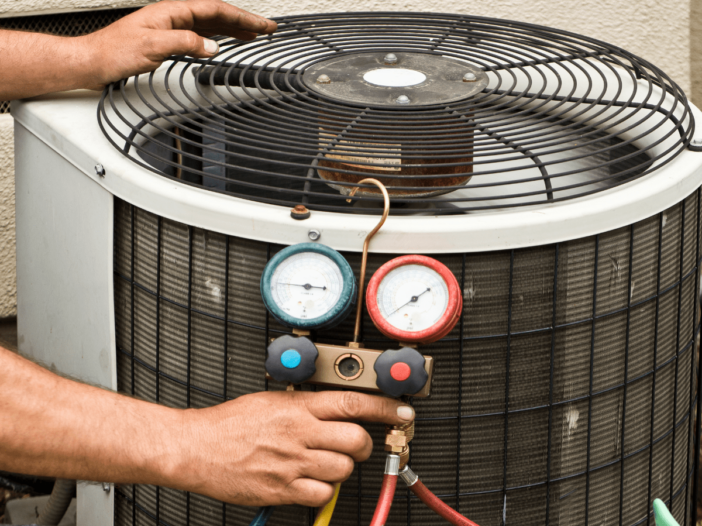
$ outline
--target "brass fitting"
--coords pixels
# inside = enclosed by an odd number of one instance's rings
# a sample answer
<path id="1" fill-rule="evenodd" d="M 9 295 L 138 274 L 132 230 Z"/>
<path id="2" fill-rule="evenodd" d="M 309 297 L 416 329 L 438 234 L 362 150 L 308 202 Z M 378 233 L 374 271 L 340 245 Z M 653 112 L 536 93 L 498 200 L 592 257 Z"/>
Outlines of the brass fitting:
<path id="1" fill-rule="evenodd" d="M 409 443 L 414 437 L 414 422 L 413 422 L 399 426 L 386 427 L 385 451 L 391 452 L 400 456 L 400 467 L 403 467 L 407 462 L 409 458 Z"/>
<path id="2" fill-rule="evenodd" d="M 401 453 L 403 449 L 407 447 L 408 441 L 404 431 L 399 430 L 395 429 L 392 429 L 386 433 L 385 444 L 385 451 L 397 454 Z"/>
<path id="3" fill-rule="evenodd" d="M 398 426 L 394 426 L 394 428 L 405 432 L 405 434 L 408 438 L 407 440 L 408 444 L 414 437 L 415 433 L 415 424 L 413 420 L 412 422 Z"/>
<path id="4" fill-rule="evenodd" d="M 408 444 L 402 451 L 399 455 L 400 459 L 400 469 L 404 468 L 407 464 L 409 460 L 410 449 Z"/>

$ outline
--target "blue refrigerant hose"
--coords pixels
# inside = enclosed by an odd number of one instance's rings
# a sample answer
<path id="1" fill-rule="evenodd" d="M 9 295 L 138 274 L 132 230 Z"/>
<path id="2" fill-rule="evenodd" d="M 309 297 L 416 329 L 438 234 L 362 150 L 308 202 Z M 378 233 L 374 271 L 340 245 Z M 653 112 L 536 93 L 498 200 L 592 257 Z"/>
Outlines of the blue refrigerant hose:
<path id="1" fill-rule="evenodd" d="M 274 506 L 269 506 L 265 507 L 260 507 L 256 515 L 253 519 L 249 526 L 265 526 L 268 520 L 272 514 L 274 510 Z"/>

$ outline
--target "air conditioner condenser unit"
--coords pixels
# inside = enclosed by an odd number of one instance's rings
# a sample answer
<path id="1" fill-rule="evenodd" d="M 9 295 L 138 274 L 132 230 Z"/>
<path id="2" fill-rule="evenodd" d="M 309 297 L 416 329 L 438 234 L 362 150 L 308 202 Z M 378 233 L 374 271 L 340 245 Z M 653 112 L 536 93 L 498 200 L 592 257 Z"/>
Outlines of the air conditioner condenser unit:
<path id="1" fill-rule="evenodd" d="M 412 399 L 417 415 L 410 465 L 443 500 L 479 524 L 640 524 L 651 520 L 651 500 L 664 499 L 681 525 L 693 523 L 697 435 L 701 154 L 695 122 L 701 113 L 660 69 L 625 51 L 590 38 L 540 26 L 469 16 L 408 13 L 353 13 L 282 17 L 277 33 L 248 42 L 220 39 L 220 54 L 207 61 L 175 56 L 155 72 L 111 85 L 102 95 L 75 91 L 16 104 L 18 317 L 21 352 L 67 374 L 138 397 L 176 407 L 205 407 L 249 393 L 286 386 L 267 377 L 264 364 L 269 341 L 291 331 L 266 310 L 259 285 L 267 263 L 286 246 L 311 242 L 338 250 L 358 278 L 363 240 L 379 221 L 383 203 L 377 188 L 360 182 L 368 176 L 382 181 L 390 193 L 390 216 L 370 244 L 368 277 L 398 255 L 423 254 L 439 260 L 456 278 L 464 308 L 456 326 L 440 340 L 419 348 L 434 361 L 430 397 Z M 79 485 L 79 525 L 247 525 L 256 511 L 164 487 Z M 384 455 L 380 447 L 343 485 L 333 524 L 354 525 L 369 522 L 382 479 Z M 398 490 L 388 525 L 443 523 L 406 490 Z M 312 334 L 317 343 L 342 345 L 354 337 L 352 315 L 336 327 Z M 310 524 L 315 511 L 290 506 L 276 510 L 269 524 Z M 367 348 L 388 349 L 396 345 L 364 314 L 361 333 Z M 371 435 L 382 444 L 383 426 L 368 425 Z"/>

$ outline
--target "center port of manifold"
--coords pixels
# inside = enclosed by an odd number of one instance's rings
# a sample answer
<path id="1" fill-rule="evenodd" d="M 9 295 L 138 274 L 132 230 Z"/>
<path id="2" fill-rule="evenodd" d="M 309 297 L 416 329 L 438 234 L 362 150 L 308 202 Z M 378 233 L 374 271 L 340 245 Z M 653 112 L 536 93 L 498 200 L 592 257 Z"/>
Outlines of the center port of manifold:
<path id="1" fill-rule="evenodd" d="M 358 355 L 352 353 L 348 353 L 338 357 L 334 364 L 335 372 L 342 380 L 351 381 L 357 379 L 364 372 L 364 363 Z"/>

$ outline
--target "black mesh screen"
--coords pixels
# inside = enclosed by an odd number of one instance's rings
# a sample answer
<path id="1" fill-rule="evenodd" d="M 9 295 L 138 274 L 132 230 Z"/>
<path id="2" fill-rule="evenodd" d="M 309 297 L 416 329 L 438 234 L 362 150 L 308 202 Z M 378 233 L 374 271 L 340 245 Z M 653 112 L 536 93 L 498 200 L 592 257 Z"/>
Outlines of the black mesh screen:
<path id="1" fill-rule="evenodd" d="M 643 222 L 600 235 L 547 246 L 488 253 L 445 254 L 437 257 L 454 272 L 464 291 L 464 317 L 449 337 L 421 349 L 437 360 L 431 398 L 413 402 L 417 412 L 416 437 L 412 443 L 411 465 L 431 490 L 482 526 L 564 524 L 654 524 L 648 513 L 654 497 L 665 500 L 682 526 L 692 524 L 693 432 L 697 379 L 695 334 L 699 331 L 698 280 L 700 201 L 698 191 L 683 202 Z M 266 341 L 286 331 L 267 315 L 259 294 L 259 280 L 266 262 L 281 246 L 222 235 L 170 221 L 117 200 L 115 214 L 115 294 L 119 391 L 175 407 L 204 407 L 251 392 L 286 387 L 263 379 Z M 248 525 L 256 510 L 223 504 L 194 494 L 148 486 L 119 486 L 114 521 L 119 525 Z M 383 473 L 382 427 L 369 425 L 377 445 L 374 455 L 343 484 L 333 524 L 340 526 L 369 524 Z M 445 523 L 399 486 L 388 525 L 437 525 Z M 269 525 L 311 525 L 315 510 L 286 506 L 275 511 Z M 335 343 L 351 340 L 354 320 L 348 319 L 339 328 L 318 334 L 318 340 Z M 393 347 L 365 318 L 363 339 L 371 349 Z M 370 257 L 369 274 L 393 256 L 375 254 Z M 345 253 L 358 274 L 360 254 Z"/>
<path id="2" fill-rule="evenodd" d="M 27 31 L 42 33 L 47 33 L 64 36 L 78 36 L 90 33 L 108 25 L 137 9 L 133 8 L 121 9 L 104 10 L 33 16 L 0 18 L 0 29 Z M 10 113 L 10 101 L 0 101 L 0 113 Z"/>

